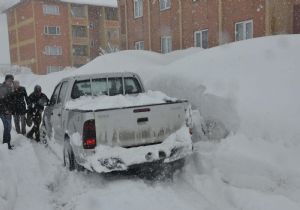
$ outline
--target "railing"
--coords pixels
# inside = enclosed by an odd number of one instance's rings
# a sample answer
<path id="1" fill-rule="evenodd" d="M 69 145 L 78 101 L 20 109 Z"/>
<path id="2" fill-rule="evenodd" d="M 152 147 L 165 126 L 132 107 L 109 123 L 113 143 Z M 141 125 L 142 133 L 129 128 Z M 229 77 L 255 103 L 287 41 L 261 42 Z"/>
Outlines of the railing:
<path id="1" fill-rule="evenodd" d="M 72 36 L 72 40 L 73 44 L 82 44 L 89 45 L 89 41 L 88 37 L 84 37 Z"/>
<path id="2" fill-rule="evenodd" d="M 115 28 L 119 27 L 119 21 L 111 20 L 105 20 L 105 27 L 108 28 Z"/>

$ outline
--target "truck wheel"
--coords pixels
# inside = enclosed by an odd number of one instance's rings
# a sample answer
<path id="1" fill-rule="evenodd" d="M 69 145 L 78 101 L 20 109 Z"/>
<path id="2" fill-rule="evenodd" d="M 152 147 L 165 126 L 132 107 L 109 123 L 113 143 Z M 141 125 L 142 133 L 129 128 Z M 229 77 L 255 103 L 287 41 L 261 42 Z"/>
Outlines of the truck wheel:
<path id="1" fill-rule="evenodd" d="M 84 171 L 84 167 L 77 163 L 74 153 L 70 144 L 68 141 L 69 140 L 65 140 L 64 148 L 63 152 L 64 162 L 64 166 L 70 171 L 72 171 L 76 169 L 78 171 Z"/>
<path id="2" fill-rule="evenodd" d="M 70 146 L 69 142 L 65 141 L 63 152 L 64 161 L 64 165 L 69 171 L 73 171 L 75 168 L 75 159 L 74 154 L 72 150 L 71 145 Z"/>

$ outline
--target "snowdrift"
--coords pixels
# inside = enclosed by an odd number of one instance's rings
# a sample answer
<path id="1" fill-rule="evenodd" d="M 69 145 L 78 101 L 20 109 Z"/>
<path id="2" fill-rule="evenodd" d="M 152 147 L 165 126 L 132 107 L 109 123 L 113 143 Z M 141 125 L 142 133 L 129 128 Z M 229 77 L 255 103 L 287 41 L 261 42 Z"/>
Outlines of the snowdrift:
<path id="1" fill-rule="evenodd" d="M 299 95 L 300 85 L 299 57 L 300 35 L 288 35 L 261 38 L 229 44 L 207 50 L 191 49 L 175 52 L 165 55 L 142 51 L 126 51 L 103 56 L 76 70 L 68 70 L 44 76 L 28 74 L 19 74 L 15 76 L 31 91 L 35 84 L 41 84 L 45 92 L 50 96 L 56 84 L 61 78 L 75 74 L 130 71 L 139 73 L 149 89 L 161 91 L 172 97 L 189 99 L 194 107 L 207 122 L 220 122 L 230 132 L 227 138 L 220 141 L 201 141 L 195 144 L 195 154 L 188 160 L 183 172 L 176 175 L 172 183 L 149 183 L 134 179 L 110 180 L 101 179 L 96 175 L 87 175 L 72 173 L 64 176 L 60 168 L 50 166 L 62 160 L 53 155 L 40 153 L 32 155 L 31 144 L 21 144 L 21 149 L 13 151 L 15 159 L 0 146 L 0 209 L 12 206 L 13 200 L 33 206 L 27 209 L 44 209 L 41 203 L 35 203 L 36 198 L 25 193 L 26 188 L 39 194 L 46 196 L 42 186 L 50 183 L 41 178 L 43 175 L 52 180 L 51 191 L 53 195 L 48 199 L 55 203 L 55 209 L 71 210 L 92 209 L 112 209 L 116 208 L 131 209 L 184 209 L 233 210 L 237 209 L 254 210 L 300 210 L 300 171 L 299 167 L 300 153 L 300 124 L 298 119 L 300 115 L 300 99 Z M 42 163 L 47 166 L 30 177 L 29 169 L 22 167 L 24 162 L 19 163 L 17 159 L 23 157 L 34 166 L 38 164 L 36 159 L 43 159 Z M 27 185 L 25 180 L 14 174 L 23 170 L 32 187 Z M 21 139 L 14 138 L 15 145 Z M 8 159 L 14 164 L 5 164 Z M 202 121 L 195 121 L 198 126 Z M 34 180 L 41 181 L 36 184 Z M 9 176 L 8 180 L 4 176 Z"/>
<path id="2" fill-rule="evenodd" d="M 294 143 L 299 144 L 296 139 L 300 137 L 300 125 L 297 120 L 300 115 L 300 100 L 298 92 L 300 88 L 300 60 L 298 59 L 300 39 L 300 35 L 284 35 L 260 38 L 221 46 L 205 50 L 193 48 L 162 55 L 156 53 L 143 51 L 127 51 L 101 56 L 77 70 L 68 70 L 44 76 L 31 76 L 27 79 L 20 75 L 20 80 L 32 91 L 34 84 L 40 83 L 49 97 L 60 78 L 74 74 L 86 74 L 104 72 L 117 72 L 130 71 L 140 74 L 147 89 L 163 91 L 171 97 L 182 98 L 190 100 L 194 108 L 198 109 L 202 117 L 208 122 L 213 121 L 221 122 L 229 131 L 236 132 L 240 131 L 252 137 L 261 137 L 274 140 L 287 139 Z"/>

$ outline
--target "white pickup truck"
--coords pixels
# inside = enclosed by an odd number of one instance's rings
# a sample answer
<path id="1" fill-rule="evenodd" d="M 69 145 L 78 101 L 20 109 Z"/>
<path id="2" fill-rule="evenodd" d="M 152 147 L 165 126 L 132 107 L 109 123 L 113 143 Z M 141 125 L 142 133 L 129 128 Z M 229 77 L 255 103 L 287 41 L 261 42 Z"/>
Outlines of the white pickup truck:
<path id="1" fill-rule="evenodd" d="M 193 149 L 189 126 L 191 122 L 189 117 L 190 109 L 187 101 L 174 99 L 167 96 L 160 92 L 150 91 L 146 92 L 139 76 L 134 73 L 111 73 L 88 75 L 80 75 L 62 79 L 55 88 L 50 101 L 50 105 L 46 107 L 43 118 L 42 130 L 48 139 L 52 137 L 63 145 L 64 165 L 71 170 L 83 168 L 101 173 L 130 169 L 132 167 L 154 162 L 168 163 L 185 158 Z"/>

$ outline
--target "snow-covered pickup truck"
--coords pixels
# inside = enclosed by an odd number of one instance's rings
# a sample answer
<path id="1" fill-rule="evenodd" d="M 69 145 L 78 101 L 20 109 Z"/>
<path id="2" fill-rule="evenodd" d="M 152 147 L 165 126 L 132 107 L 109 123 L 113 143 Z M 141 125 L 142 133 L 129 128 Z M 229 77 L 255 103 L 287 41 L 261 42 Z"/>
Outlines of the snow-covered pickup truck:
<path id="1" fill-rule="evenodd" d="M 52 137 L 63 145 L 64 163 L 70 170 L 83 167 L 96 172 L 106 172 L 124 170 L 144 163 L 157 162 L 167 163 L 182 159 L 191 153 L 193 148 L 189 128 L 190 120 L 189 116 L 190 112 L 188 101 L 173 99 L 158 91 L 150 91 L 146 92 L 140 78 L 136 73 L 123 73 L 113 73 L 89 75 L 81 75 L 62 79 L 55 88 L 50 101 L 50 105 L 45 109 L 42 126 L 45 136 Z"/>

